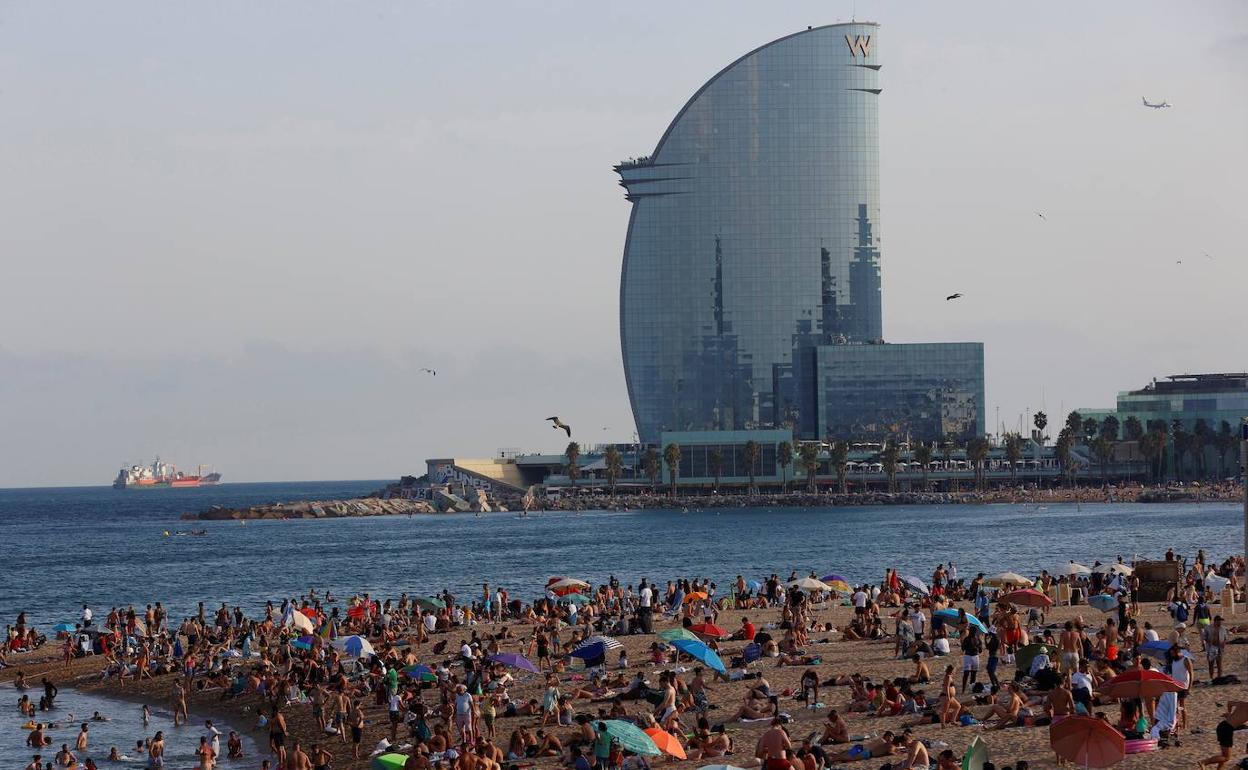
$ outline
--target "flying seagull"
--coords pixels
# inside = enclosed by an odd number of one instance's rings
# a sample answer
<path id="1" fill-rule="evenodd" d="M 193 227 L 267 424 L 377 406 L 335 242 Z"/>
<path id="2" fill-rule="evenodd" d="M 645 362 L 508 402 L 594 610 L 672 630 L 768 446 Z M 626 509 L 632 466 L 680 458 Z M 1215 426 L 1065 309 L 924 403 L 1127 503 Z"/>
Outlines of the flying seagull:
<path id="1" fill-rule="evenodd" d="M 1183 264 L 1182 260 L 1180 259 L 1178 260 L 1176 260 L 1176 264 L 1180 265 Z"/>
<path id="2" fill-rule="evenodd" d="M 949 301 L 960 298 L 964 295 L 960 293 L 955 293 L 946 297 L 946 301 Z"/>
<path id="3" fill-rule="evenodd" d="M 1037 211 L 1035 212 L 1034 212 L 1037 216 L 1043 220 L 1047 221 L 1047 217 L 1041 212 Z"/>
<path id="4" fill-rule="evenodd" d="M 566 432 L 568 437 L 570 438 L 572 434 L 570 426 L 561 421 L 558 416 L 553 416 L 545 419 L 552 422 L 552 428 L 557 429 L 562 429 Z"/>
<path id="5" fill-rule="evenodd" d="M 438 375 L 437 374 L 436 370 L 429 368 L 422 368 L 419 372 L 425 373 L 429 373 L 434 376 Z"/>
<path id="6" fill-rule="evenodd" d="M 1207 252 L 1202 252 L 1206 258 L 1210 260 L 1214 260 L 1214 258 Z"/>

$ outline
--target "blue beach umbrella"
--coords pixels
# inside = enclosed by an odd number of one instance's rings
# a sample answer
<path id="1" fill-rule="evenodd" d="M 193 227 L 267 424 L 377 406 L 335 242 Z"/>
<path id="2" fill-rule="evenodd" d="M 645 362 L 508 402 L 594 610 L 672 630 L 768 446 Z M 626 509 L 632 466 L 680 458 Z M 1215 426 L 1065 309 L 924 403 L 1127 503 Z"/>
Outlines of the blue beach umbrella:
<path id="1" fill-rule="evenodd" d="M 314 637 L 307 635 L 303 635 L 291 641 L 291 646 L 297 649 L 304 650 L 310 650 L 314 639 Z"/>
<path id="2" fill-rule="evenodd" d="M 761 589 L 762 585 L 758 580 L 752 580 L 747 583 L 748 590 L 753 591 L 757 591 Z"/>
<path id="3" fill-rule="evenodd" d="M 1158 640 L 1154 641 L 1147 641 L 1137 647 L 1137 651 L 1159 660 L 1164 660 L 1168 651 L 1171 647 L 1170 641 L 1165 640 Z M 1193 660 L 1194 658 L 1190 651 L 1180 648 L 1182 656 Z"/>
<path id="4" fill-rule="evenodd" d="M 357 658 L 369 655 L 374 654 L 374 649 L 367 639 L 357 635 L 353 635 L 338 641 L 334 644 L 350 655 Z"/>
<path id="5" fill-rule="evenodd" d="M 954 626 L 960 622 L 958 610 L 951 608 L 944 608 L 933 613 L 934 617 L 939 617 L 947 623 Z M 980 619 L 968 611 L 966 615 L 968 623 L 984 634 L 988 633 L 988 629 Z"/>
<path id="6" fill-rule="evenodd" d="M 1119 603 L 1115 596 L 1107 594 L 1097 594 L 1088 598 L 1088 605 L 1104 613 L 1110 612 L 1116 609 Z"/>
<path id="7" fill-rule="evenodd" d="M 403 674 L 409 678 L 419 681 L 426 682 L 432 682 L 437 680 L 437 674 L 428 666 L 421 664 L 412 664 L 402 669 Z"/>
<path id="8" fill-rule="evenodd" d="M 700 661 L 721 673 L 726 673 L 726 669 L 722 661 L 717 654 L 701 641 L 694 641 L 686 639 L 675 639 L 669 643 L 680 651 Z"/>
<path id="9" fill-rule="evenodd" d="M 63 623 L 57 625 L 52 628 L 52 631 L 56 633 L 71 633 L 75 631 L 76 627 L 73 623 Z"/>

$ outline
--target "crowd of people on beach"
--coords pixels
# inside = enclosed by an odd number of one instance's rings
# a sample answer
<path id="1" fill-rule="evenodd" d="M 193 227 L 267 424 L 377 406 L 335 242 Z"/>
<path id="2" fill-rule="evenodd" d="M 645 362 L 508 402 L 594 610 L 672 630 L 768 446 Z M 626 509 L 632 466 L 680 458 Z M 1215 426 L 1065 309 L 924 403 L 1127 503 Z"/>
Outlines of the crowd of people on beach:
<path id="1" fill-rule="evenodd" d="M 249 704 L 262 739 L 265 770 L 323 770 L 337 764 L 391 758 L 388 769 L 497 770 L 549 760 L 580 770 L 645 770 L 655 759 L 617 726 L 624 723 L 665 741 L 663 752 L 695 761 L 729 757 L 736 768 L 813 770 L 886 757 L 894 770 L 961 767 L 949 746 L 918 736 L 918 727 L 987 729 L 1053 726 L 1076 716 L 1100 719 L 1145 750 L 1177 745 L 1206 728 L 1189 722 L 1184 704 L 1199 675 L 1215 686 L 1240 683 L 1223 665 L 1227 647 L 1248 632 L 1219 615 L 1223 593 L 1243 597 L 1244 563 L 1239 557 L 1212 564 L 1199 551 L 1168 588 L 1163 613 L 1141 614 L 1140 578 L 1125 560 L 1085 567 L 1071 562 L 1028 579 L 1014 574 L 959 576 L 955 562 L 942 563 L 924 581 L 887 569 L 881 582 L 850 585 L 838 576 L 737 577 L 724 589 L 706 577 L 624 584 L 613 576 L 595 588 L 576 579 L 554 577 L 539 597 L 527 602 L 488 582 L 468 599 L 451 594 L 383 598 L 359 593 L 343 600 L 312 590 L 298 599 L 269 602 L 256 617 L 223 603 L 173 623 L 161 604 L 111 609 L 100 621 L 86 604 L 77 623 L 59 627 L 59 662 L 67 671 L 83 658 L 98 662 L 98 679 L 117 687 L 164 685 L 174 727 L 188 723 L 191 697 Z M 89 723 L 83 721 L 78 741 L 51 754 L 49 731 L 58 691 L 51 674 L 29 682 L 19 657 L 42 637 L 23 612 L 6 630 L 3 665 L 16 666 L 17 707 L 31 720 L 27 744 L 35 752 L 27 770 L 91 769 Z M 831 643 L 883 644 L 906 673 L 878 681 L 857 671 L 822 671 L 821 647 Z M 1223 770 L 1232 760 L 1234 730 L 1248 723 L 1248 703 L 1228 698 L 1216 732 L 1218 751 L 1200 763 Z M 220 732 L 208 721 L 195 753 L 201 770 L 243 755 L 241 736 L 230 730 L 222 755 Z M 826 715 L 820 729 L 800 737 L 780 704 L 791 698 Z M 1118 698 L 1114 683 L 1160 675 L 1177 684 L 1169 690 Z M 163 766 L 167 737 L 160 731 L 136 741 L 134 755 L 153 769 Z M 1047 623 L 1055 597 L 1100 616 L 1076 615 L 1060 623 Z M 735 746 L 734 724 L 768 723 L 753 747 Z M 883 716 L 900 720 L 878 735 L 856 735 L 850 724 Z M 795 688 L 772 686 L 767 666 L 801 668 Z M 740 682 L 742 693 L 735 703 L 715 697 L 717 687 Z M 826 612 L 844 602 L 853 610 L 839 629 Z M 650 642 L 642 648 L 618 642 L 638 635 Z M 716 625 L 729 614 L 738 619 L 733 630 Z M 109 760 L 130 759 L 113 746 Z M 628 646 L 645 655 L 630 661 Z"/>

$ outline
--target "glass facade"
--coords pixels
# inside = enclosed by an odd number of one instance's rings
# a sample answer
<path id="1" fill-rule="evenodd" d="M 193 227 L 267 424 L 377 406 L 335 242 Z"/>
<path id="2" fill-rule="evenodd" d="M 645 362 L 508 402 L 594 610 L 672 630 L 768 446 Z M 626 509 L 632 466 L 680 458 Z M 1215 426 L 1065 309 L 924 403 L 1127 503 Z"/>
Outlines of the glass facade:
<path id="1" fill-rule="evenodd" d="M 1231 432 L 1238 434 L 1240 421 L 1248 415 L 1248 373 L 1176 375 L 1154 381 L 1142 389 L 1120 392 L 1117 397 L 1117 409 L 1114 413 L 1122 426 L 1129 417 L 1136 417 L 1143 427 L 1156 420 L 1164 421 L 1169 427 L 1177 419 L 1187 431 L 1195 430 L 1197 421 L 1203 421 L 1206 427 L 1215 432 L 1222 432 L 1222 422 L 1229 424 Z M 1087 411 L 1089 415 L 1103 419 L 1104 410 L 1079 410 L 1082 414 Z"/>
<path id="2" fill-rule="evenodd" d="M 814 395 L 818 417 L 817 436 L 831 439 L 882 439 L 908 436 L 914 440 L 934 441 L 951 434 L 961 439 L 984 434 L 984 360 L 982 343 L 920 343 L 912 344 L 852 344 L 819 346 L 814 352 L 816 377 Z"/>
<path id="3" fill-rule="evenodd" d="M 629 396 L 642 441 L 656 442 L 662 431 L 739 430 L 775 426 L 813 426 L 811 383 L 814 348 L 836 342 L 873 341 L 881 337 L 877 99 L 880 92 L 878 26 L 867 22 L 817 27 L 774 41 L 743 56 L 709 80 L 680 111 L 649 156 L 616 166 L 632 206 L 621 279 L 621 343 Z"/>
<path id="4" fill-rule="evenodd" d="M 768 481 L 780 478 L 781 474 L 777 450 L 782 442 L 793 443 L 793 433 L 787 430 L 664 432 L 660 434 L 660 449 L 674 443 L 682 449 L 677 480 L 689 483 L 704 483 L 715 480 L 716 452 L 718 456 L 720 480 L 729 482 L 748 480 L 750 473 L 746 452 L 746 443 L 753 440 L 758 446 L 758 454 L 754 464 L 755 481 Z M 664 459 L 662 467 L 663 479 L 668 479 L 668 465 Z M 794 463 L 790 462 L 787 471 L 792 472 Z"/>

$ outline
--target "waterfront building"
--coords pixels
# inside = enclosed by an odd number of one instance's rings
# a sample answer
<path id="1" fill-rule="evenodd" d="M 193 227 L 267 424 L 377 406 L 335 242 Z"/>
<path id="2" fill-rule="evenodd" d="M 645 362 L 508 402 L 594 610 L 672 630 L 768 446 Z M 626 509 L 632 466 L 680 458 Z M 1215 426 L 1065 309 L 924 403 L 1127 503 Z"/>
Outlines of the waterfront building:
<path id="1" fill-rule="evenodd" d="M 624 252 L 620 300 L 621 347 L 629 396 L 641 442 L 654 444 L 664 432 L 789 429 L 800 439 L 822 439 L 859 424 L 928 440 L 983 432 L 983 345 L 883 345 L 878 116 L 882 64 L 878 24 L 856 22 L 809 28 L 752 50 L 716 74 L 683 106 L 650 153 L 615 166 L 632 207 Z"/>

